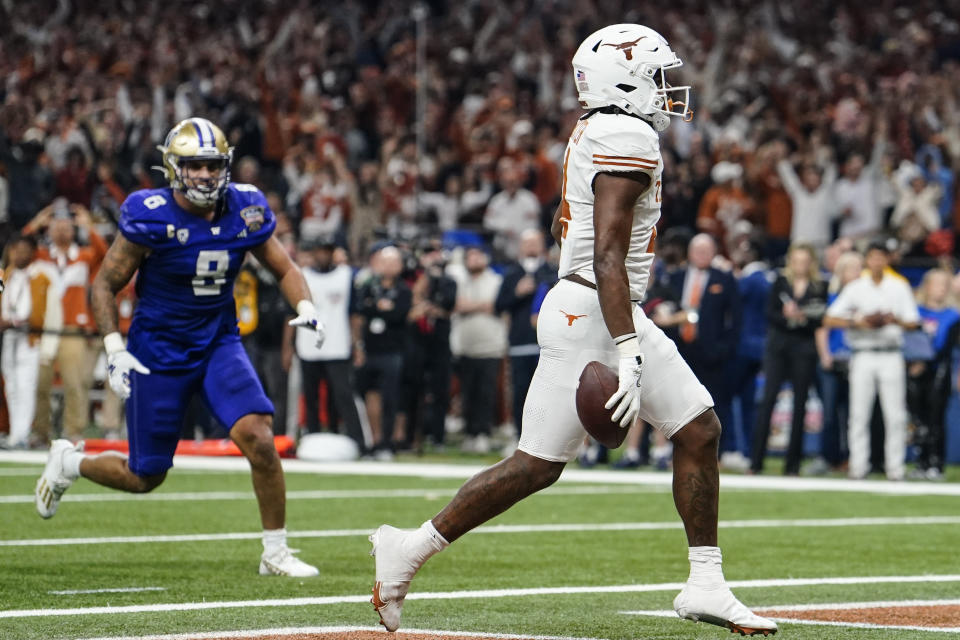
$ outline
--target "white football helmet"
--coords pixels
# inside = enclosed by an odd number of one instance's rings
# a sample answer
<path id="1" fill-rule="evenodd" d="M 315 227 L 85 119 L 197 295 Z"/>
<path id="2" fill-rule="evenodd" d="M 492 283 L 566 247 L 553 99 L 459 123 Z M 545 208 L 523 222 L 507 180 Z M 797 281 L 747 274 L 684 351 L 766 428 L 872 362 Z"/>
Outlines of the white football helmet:
<path id="1" fill-rule="evenodd" d="M 614 106 L 649 121 L 657 131 L 664 131 L 670 124 L 670 116 L 682 117 L 686 121 L 692 119 L 693 112 L 689 105 L 689 86 L 671 87 L 665 79 L 665 70 L 679 68 L 683 64 L 660 34 L 645 26 L 634 24 L 617 24 L 600 29 L 585 39 L 574 55 L 572 63 L 580 104 L 586 109 Z"/>

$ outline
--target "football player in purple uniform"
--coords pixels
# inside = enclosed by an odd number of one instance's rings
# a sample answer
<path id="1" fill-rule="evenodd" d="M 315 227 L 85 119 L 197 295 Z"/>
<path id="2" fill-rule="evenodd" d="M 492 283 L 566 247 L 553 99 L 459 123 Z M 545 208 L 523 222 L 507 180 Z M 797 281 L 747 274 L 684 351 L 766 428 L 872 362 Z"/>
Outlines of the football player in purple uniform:
<path id="1" fill-rule="evenodd" d="M 272 407 L 240 342 L 233 293 L 234 280 L 248 251 L 273 272 L 287 301 L 297 310 L 292 325 L 313 327 L 320 344 L 325 336 L 304 277 L 274 235 L 275 217 L 262 193 L 254 185 L 229 183 L 232 151 L 220 129 L 207 120 L 193 117 L 176 124 L 160 147 L 168 188 L 135 191 L 123 202 L 117 236 L 92 284 L 92 306 L 108 358 L 109 386 L 126 401 L 129 456 L 106 453 L 89 457 L 68 440 L 56 440 L 36 489 L 36 507 L 42 518 L 52 517 L 65 490 L 80 476 L 110 488 L 137 493 L 149 492 L 162 483 L 170 469 L 188 404 L 194 393 L 200 393 L 213 414 L 229 431 L 231 438 L 249 461 L 264 532 L 260 575 L 315 576 L 319 570 L 297 559 L 286 544 L 284 474 L 273 442 Z M 118 331 L 116 295 L 136 273 L 138 302 L 126 346 Z"/>

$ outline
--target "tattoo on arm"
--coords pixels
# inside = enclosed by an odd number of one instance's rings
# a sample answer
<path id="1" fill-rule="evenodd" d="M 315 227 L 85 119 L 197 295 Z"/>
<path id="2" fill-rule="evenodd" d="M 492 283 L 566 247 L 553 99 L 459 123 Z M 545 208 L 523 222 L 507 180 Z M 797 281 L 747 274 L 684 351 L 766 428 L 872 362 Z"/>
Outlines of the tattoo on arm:
<path id="1" fill-rule="evenodd" d="M 118 317 L 116 303 L 116 295 L 130 280 L 148 253 L 148 248 L 128 241 L 123 235 L 118 235 L 106 254 L 95 277 L 91 287 L 91 304 L 95 320 L 101 335 L 106 335 L 118 330 Z"/>

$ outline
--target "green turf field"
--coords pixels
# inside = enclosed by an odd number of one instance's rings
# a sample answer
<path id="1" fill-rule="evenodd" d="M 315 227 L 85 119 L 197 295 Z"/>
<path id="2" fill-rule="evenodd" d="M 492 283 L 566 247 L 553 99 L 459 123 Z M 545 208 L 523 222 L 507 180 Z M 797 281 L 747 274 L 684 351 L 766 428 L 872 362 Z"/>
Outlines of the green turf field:
<path id="1" fill-rule="evenodd" d="M 383 522 L 412 528 L 437 512 L 462 482 L 456 479 L 288 474 L 288 528 L 302 559 L 321 567 L 320 579 L 260 578 L 257 573 L 260 548 L 258 518 L 247 472 L 174 470 L 164 485 L 149 496 L 129 496 L 108 491 L 82 479 L 67 493 L 54 519 L 42 521 L 29 501 L 40 465 L 0 463 L 0 640 L 43 640 L 268 628 L 377 624 L 377 616 L 368 602 L 374 567 L 365 533 Z M 529 499 L 490 524 L 516 527 L 476 531 L 430 561 L 413 582 L 412 595 L 404 610 L 404 627 L 616 639 L 654 638 L 665 639 L 731 637 L 724 629 L 668 618 L 628 615 L 629 610 L 668 610 L 687 571 L 686 546 L 668 486 L 563 483 Z M 770 586 L 733 589 L 752 607 L 822 603 L 960 599 L 960 497 L 735 489 L 722 492 L 720 538 L 728 581 L 796 581 Z M 947 633 L 801 625 L 783 621 L 779 638 L 944 639 Z M 471 597 L 430 597 L 431 593 L 491 590 Z M 850 584 L 817 584 L 822 578 L 863 578 Z M 568 588 L 569 593 L 524 593 L 521 589 Z M 596 530 L 595 523 L 623 523 L 622 530 Z M 114 591 L 50 594 L 54 591 L 109 590 Z M 150 610 L 124 610 L 135 605 L 157 605 Z M 887 518 L 882 522 L 847 520 L 858 518 Z M 624 587 L 599 593 L 598 586 Z"/>

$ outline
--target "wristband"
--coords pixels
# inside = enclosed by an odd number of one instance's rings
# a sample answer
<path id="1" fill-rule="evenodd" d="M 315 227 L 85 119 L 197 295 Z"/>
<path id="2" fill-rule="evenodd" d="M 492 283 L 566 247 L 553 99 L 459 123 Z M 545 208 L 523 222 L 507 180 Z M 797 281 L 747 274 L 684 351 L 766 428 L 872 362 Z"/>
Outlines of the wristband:
<path id="1" fill-rule="evenodd" d="M 622 358 L 629 357 L 635 358 L 642 355 L 640 344 L 636 333 L 630 333 L 614 338 L 616 346 Z"/>
<path id="2" fill-rule="evenodd" d="M 296 308 L 298 315 L 303 316 L 316 316 L 316 309 L 312 301 L 307 299 L 303 299 L 297 303 Z"/>
<path id="3" fill-rule="evenodd" d="M 108 356 L 126 349 L 123 339 L 120 333 L 115 331 L 104 336 L 103 341 L 105 350 Z"/>

